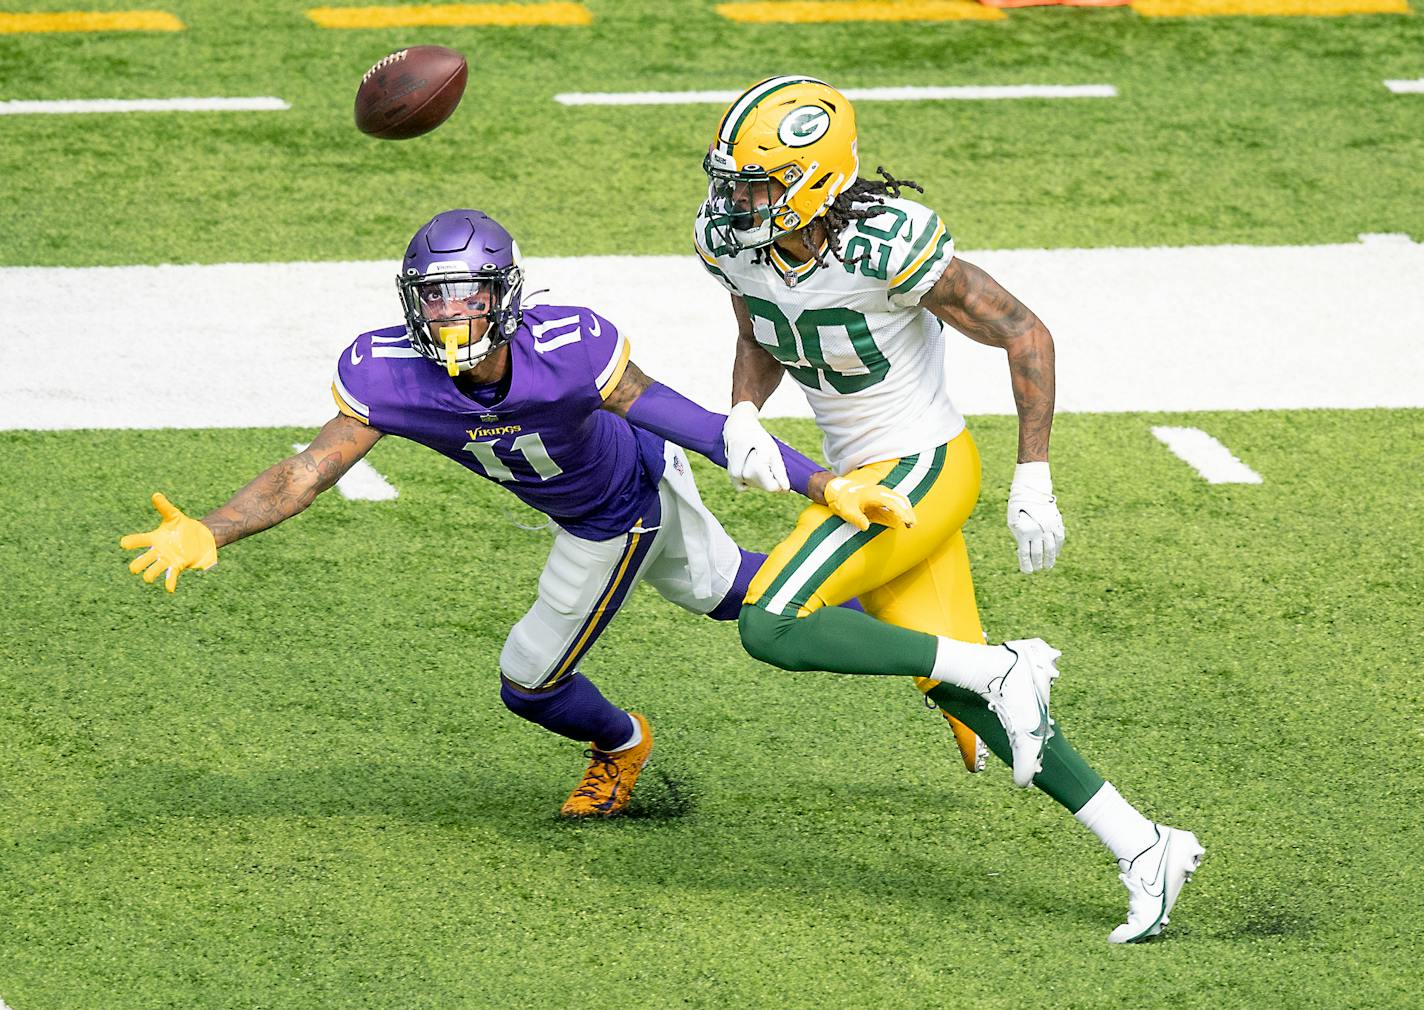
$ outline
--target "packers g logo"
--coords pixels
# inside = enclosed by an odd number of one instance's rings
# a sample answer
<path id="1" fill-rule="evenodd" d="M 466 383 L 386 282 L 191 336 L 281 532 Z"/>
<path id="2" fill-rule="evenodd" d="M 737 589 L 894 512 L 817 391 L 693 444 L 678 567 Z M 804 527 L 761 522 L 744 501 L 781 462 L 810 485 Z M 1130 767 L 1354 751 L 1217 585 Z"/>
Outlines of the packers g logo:
<path id="1" fill-rule="evenodd" d="M 784 117 L 778 128 L 778 137 L 782 143 L 789 147 L 802 147 L 810 145 L 821 138 L 830 128 L 830 114 L 820 106 L 808 105 L 796 108 Z"/>

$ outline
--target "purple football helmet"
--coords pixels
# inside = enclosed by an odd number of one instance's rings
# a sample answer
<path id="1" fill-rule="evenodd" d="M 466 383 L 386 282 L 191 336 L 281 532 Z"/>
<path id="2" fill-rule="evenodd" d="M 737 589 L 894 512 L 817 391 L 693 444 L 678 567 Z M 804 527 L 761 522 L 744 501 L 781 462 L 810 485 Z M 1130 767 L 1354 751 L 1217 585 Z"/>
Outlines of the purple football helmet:
<path id="1" fill-rule="evenodd" d="M 522 279 L 517 243 L 500 224 L 480 210 L 458 209 L 439 213 L 417 231 L 409 243 L 397 281 L 412 346 L 424 356 L 447 367 L 452 376 L 476 364 L 511 338 L 520 323 Z M 488 325 L 479 340 L 472 340 L 475 319 L 487 319 Z"/>

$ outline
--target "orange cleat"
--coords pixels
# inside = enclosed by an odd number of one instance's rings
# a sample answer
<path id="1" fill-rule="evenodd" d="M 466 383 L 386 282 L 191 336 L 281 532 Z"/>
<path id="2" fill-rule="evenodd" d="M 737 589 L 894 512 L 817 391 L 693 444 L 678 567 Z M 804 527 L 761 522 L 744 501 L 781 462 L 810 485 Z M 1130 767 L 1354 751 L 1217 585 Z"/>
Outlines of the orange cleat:
<path id="1" fill-rule="evenodd" d="M 949 724 L 966 770 L 971 773 L 982 771 L 986 765 L 988 750 L 984 744 L 970 728 L 953 717 L 948 712 L 940 711 Z"/>
<path id="2" fill-rule="evenodd" d="M 560 816 L 564 818 L 608 817 L 617 816 L 626 809 L 634 786 L 650 755 L 653 745 L 653 736 L 647 719 L 641 713 L 629 713 L 640 725 L 642 737 L 638 744 L 618 751 L 606 752 L 591 747 L 584 754 L 591 760 L 581 781 L 561 807 Z"/>

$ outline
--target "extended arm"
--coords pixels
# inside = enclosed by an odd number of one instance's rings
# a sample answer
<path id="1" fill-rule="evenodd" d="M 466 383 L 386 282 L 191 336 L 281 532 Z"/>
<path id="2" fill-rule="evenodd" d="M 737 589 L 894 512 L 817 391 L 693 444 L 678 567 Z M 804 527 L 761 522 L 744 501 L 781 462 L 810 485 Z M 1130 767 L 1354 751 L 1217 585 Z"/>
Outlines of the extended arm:
<path id="1" fill-rule="evenodd" d="M 212 511 L 200 521 L 212 531 L 218 547 L 269 528 L 303 511 L 320 493 L 329 489 L 374 446 L 383 433 L 345 414 L 339 414 L 325 425 L 306 449 L 268 468 L 233 495 L 228 502 Z"/>
<path id="2" fill-rule="evenodd" d="M 120 542 L 122 549 L 149 548 L 130 563 L 130 570 L 150 583 L 163 574 L 168 592 L 175 591 L 179 573 L 190 568 L 204 570 L 216 563 L 218 547 L 272 526 L 304 510 L 318 494 L 335 484 L 381 437 L 381 433 L 348 416 L 339 415 L 326 424 L 307 449 L 267 469 L 238 491 L 229 501 L 199 521 L 187 516 L 160 493 L 153 494 L 153 503 L 162 518 L 158 527 L 147 532 L 125 535 Z"/>
<path id="3" fill-rule="evenodd" d="M 669 387 L 651 379 L 630 361 L 621 380 L 605 401 L 604 408 L 628 419 L 630 423 L 707 457 L 719 466 L 727 467 L 727 457 L 722 436 L 726 416 L 709 411 Z M 790 486 L 814 501 L 825 502 L 821 492 L 831 474 L 811 460 L 778 440 L 774 440 L 786 467 Z"/>
<path id="4" fill-rule="evenodd" d="M 1036 315 L 980 268 L 956 257 L 919 304 L 965 335 L 981 343 L 1006 350 L 1019 421 L 1018 460 L 1008 506 L 1008 523 L 1017 544 L 1020 569 L 1026 573 L 1051 568 L 1066 535 L 1053 492 L 1047 457 L 1055 403 L 1054 344 L 1050 333 Z"/>
<path id="5" fill-rule="evenodd" d="M 722 435 L 726 417 L 706 410 L 669 387 L 653 381 L 630 361 L 621 380 L 605 401 L 604 408 L 628 419 L 631 423 L 699 453 L 725 468 L 727 461 Z M 876 484 L 865 484 L 832 474 L 784 443 L 773 439 L 772 443 L 785 465 L 790 486 L 813 501 L 828 506 L 845 520 L 865 530 L 871 521 L 894 526 L 912 526 L 915 517 L 907 498 L 892 489 Z"/>

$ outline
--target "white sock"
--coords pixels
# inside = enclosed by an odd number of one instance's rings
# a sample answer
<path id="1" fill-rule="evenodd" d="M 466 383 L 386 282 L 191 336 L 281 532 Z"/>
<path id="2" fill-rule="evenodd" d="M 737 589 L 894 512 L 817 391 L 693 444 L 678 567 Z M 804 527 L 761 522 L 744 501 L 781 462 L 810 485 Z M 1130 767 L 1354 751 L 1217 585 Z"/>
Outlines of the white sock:
<path id="1" fill-rule="evenodd" d="M 928 677 L 982 694 L 988 690 L 989 683 L 1006 672 L 1014 661 L 1014 655 L 1002 646 L 979 645 L 938 636 L 934 667 Z"/>
<path id="2" fill-rule="evenodd" d="M 1157 833 L 1154 825 L 1122 797 L 1111 783 L 1106 782 L 1074 816 L 1097 836 L 1110 850 L 1116 859 L 1127 862 L 1152 846 L 1157 841 Z"/>
<path id="3" fill-rule="evenodd" d="M 630 713 L 629 718 L 632 725 L 632 735 L 625 743 L 607 753 L 616 753 L 633 747 L 641 743 L 643 739 L 641 724 Z"/>

